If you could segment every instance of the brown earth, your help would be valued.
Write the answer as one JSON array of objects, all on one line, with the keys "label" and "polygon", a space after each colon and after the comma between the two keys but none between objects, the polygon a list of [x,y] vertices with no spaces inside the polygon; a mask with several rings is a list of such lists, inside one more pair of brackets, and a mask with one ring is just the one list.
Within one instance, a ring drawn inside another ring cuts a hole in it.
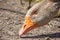
[{"label": "brown earth", "polygon": [[[21,37],[18,35],[18,32],[21,27],[23,23],[24,17],[27,11],[28,10],[24,10],[20,7],[20,5],[21,7],[20,2],[19,0],[0,0],[0,40],[60,40],[60,18],[55,18],[48,23],[48,24],[41,27],[35,29],[26,34]],[[26,4],[27,4],[27,3],[26,2]]]}]

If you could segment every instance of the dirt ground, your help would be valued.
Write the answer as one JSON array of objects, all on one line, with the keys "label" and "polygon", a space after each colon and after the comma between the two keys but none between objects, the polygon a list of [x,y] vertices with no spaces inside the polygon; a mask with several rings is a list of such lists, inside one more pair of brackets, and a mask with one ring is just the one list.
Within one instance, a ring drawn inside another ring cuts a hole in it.
[{"label": "dirt ground", "polygon": [[21,37],[18,35],[18,32],[21,27],[23,23],[25,14],[26,14],[27,10],[24,10],[20,7],[20,5],[21,7],[20,2],[19,0],[0,0],[0,40],[60,40],[60,18],[55,18],[48,23],[48,24],[41,27],[35,29],[29,32]]}]

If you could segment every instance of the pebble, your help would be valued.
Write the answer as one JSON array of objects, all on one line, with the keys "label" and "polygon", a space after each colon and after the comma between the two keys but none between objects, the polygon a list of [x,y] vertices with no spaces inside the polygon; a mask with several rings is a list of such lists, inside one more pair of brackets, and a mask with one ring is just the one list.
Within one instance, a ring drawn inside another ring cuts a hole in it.
[{"label": "pebble", "polygon": [[48,37],[46,37],[45,40],[50,40],[50,38]]}]

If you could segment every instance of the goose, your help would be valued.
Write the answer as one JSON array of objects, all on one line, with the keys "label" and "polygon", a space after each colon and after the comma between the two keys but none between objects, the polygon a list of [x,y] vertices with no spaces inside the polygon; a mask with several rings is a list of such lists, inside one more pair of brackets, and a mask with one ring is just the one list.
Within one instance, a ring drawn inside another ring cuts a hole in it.
[{"label": "goose", "polygon": [[48,24],[50,21],[51,20],[56,16],[58,11],[60,7],[60,0],[42,0],[42,1],[37,3],[29,9],[25,17],[24,22],[20,30],[19,31],[19,36],[21,36],[25,34],[33,29],[34,29],[41,26]]}]

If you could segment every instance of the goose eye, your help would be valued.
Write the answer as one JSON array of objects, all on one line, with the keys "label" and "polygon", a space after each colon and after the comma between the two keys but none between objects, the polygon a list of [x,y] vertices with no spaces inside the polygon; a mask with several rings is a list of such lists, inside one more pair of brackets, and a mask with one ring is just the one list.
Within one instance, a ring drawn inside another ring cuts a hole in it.
[{"label": "goose eye", "polygon": [[37,13],[37,11],[33,11],[31,15],[36,15]]}]

